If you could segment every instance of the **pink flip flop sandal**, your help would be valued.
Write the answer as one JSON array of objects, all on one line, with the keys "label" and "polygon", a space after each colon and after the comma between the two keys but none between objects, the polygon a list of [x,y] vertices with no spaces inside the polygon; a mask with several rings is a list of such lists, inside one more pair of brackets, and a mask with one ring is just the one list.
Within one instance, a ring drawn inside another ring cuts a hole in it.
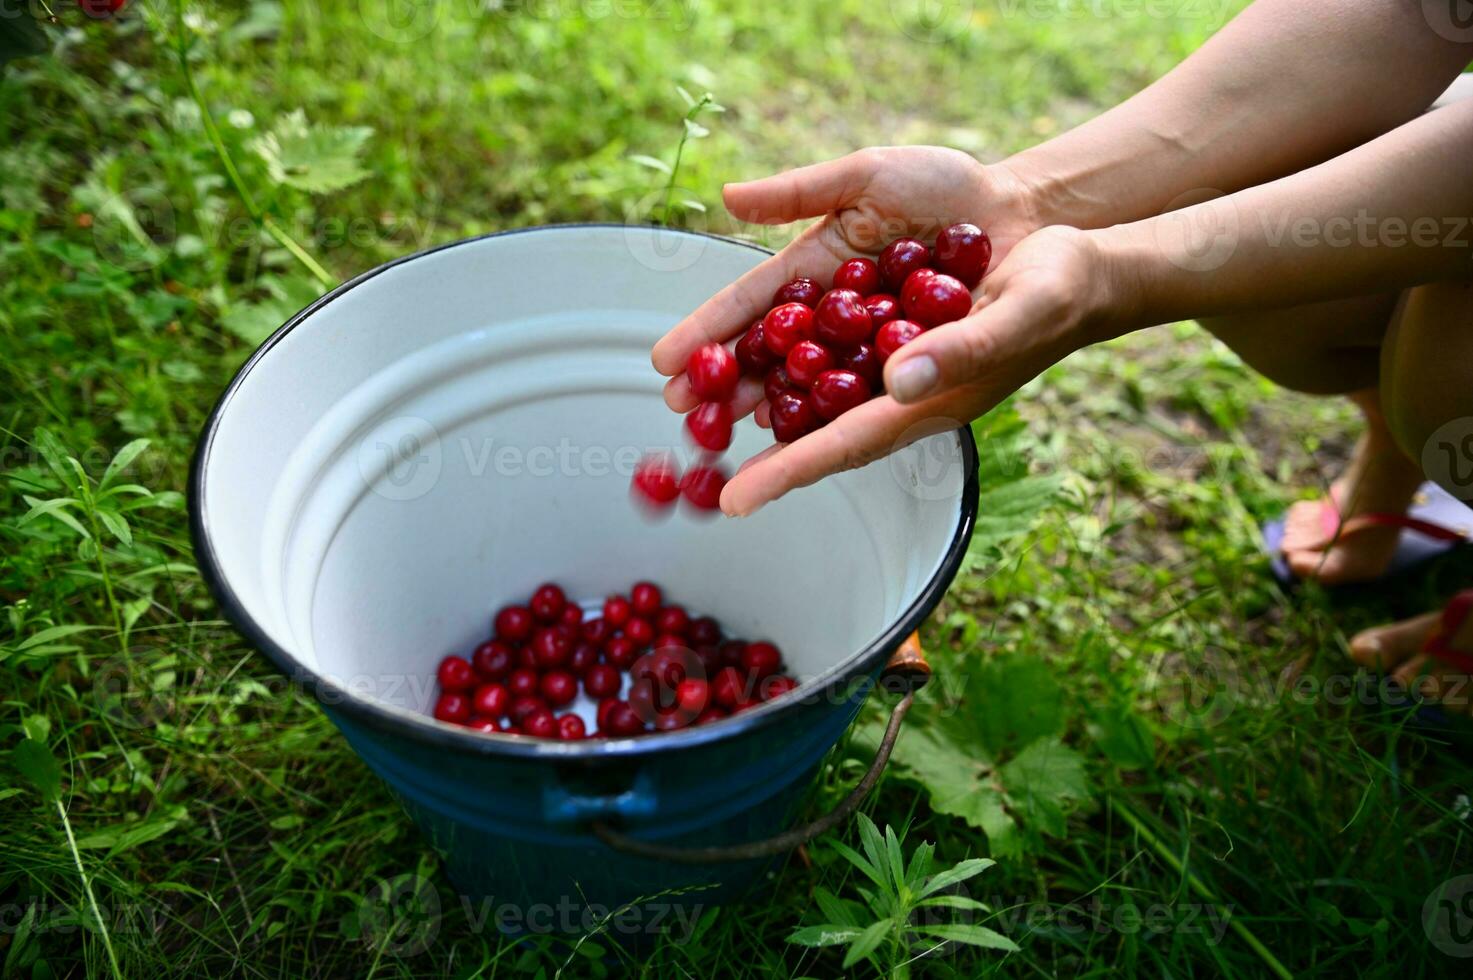
[{"label": "pink flip flop sandal", "polygon": [[[1427,482],[1420,487],[1409,510],[1403,514],[1377,513],[1363,514],[1342,520],[1340,503],[1328,494],[1321,502],[1321,520],[1325,535],[1324,544],[1376,527],[1393,527],[1403,530],[1396,551],[1383,578],[1390,577],[1427,561],[1473,539],[1473,510],[1433,482]],[[1282,584],[1291,585],[1298,580],[1289,567],[1282,550],[1285,522],[1282,517],[1263,526],[1264,547],[1269,556],[1273,574]]]},{"label": "pink flip flop sandal", "polygon": [[1473,653],[1455,648],[1452,644],[1455,637],[1473,614],[1473,588],[1457,593],[1445,606],[1438,632],[1430,636],[1422,648],[1422,652],[1443,663],[1469,674],[1473,674]]}]

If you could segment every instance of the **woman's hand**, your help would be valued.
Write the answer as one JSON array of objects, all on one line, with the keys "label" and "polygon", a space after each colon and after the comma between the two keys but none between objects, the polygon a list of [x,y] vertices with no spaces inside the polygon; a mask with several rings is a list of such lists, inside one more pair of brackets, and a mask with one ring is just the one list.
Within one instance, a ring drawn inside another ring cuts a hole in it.
[{"label": "woman's hand", "polygon": [[930,330],[895,352],[885,366],[886,394],[866,402],[792,444],[770,448],[747,461],[721,494],[721,508],[729,515],[744,516],[795,488],[807,486],[830,474],[864,465],[942,428],[959,426],[979,417],[1040,372],[1073,351],[1119,332],[1127,321],[1127,289],[1117,281],[1090,233],[1055,225],[1025,238],[983,281],[969,317]]},{"label": "woman's hand", "polygon": [[[766,313],[777,288],[794,277],[809,276],[828,283],[839,263],[858,254],[877,254],[890,240],[908,235],[931,239],[946,225],[967,220],[986,229],[993,242],[995,266],[1037,226],[1026,185],[1005,168],[985,166],[960,151],[936,147],[868,148],[841,158],[751,182],[731,184],[724,189],[724,203],[735,217],[752,223],[779,224],[820,217],[783,250],[711,298],[667,334],[655,347],[651,358],[657,370],[673,378],[666,387],[666,401],[675,412],[687,412],[698,404],[682,372],[691,353],[703,343],[733,339]],[[738,419],[748,413],[763,399],[760,380],[744,379],[733,402]]]}]

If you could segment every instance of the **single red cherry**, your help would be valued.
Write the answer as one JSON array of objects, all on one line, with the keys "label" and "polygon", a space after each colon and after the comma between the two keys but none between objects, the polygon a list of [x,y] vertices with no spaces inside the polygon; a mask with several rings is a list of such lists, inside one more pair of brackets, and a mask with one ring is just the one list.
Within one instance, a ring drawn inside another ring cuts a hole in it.
[{"label": "single red cherry", "polygon": [[670,633],[658,633],[651,647],[656,650],[665,649],[673,649],[684,650],[689,649],[686,639],[683,635]]},{"label": "single red cherry", "polygon": [[873,392],[881,386],[882,376],[882,364],[875,349],[871,344],[865,343],[859,345],[852,350],[842,353],[839,359],[839,368],[852,371],[863,379]]},{"label": "single red cherry", "polygon": [[641,647],[647,647],[653,642],[655,635],[654,627],[651,621],[642,617],[633,617],[625,624],[624,635]]},{"label": "single red cherry", "polygon": [[898,298],[889,294],[879,293],[865,297],[865,305],[870,314],[872,328],[877,329],[885,323],[903,316],[901,305]]},{"label": "single red cherry", "polygon": [[470,718],[471,712],[470,700],[465,694],[458,692],[448,692],[440,695],[434,706],[433,715],[437,720],[453,723],[462,724]]},{"label": "single red cherry", "polygon": [[672,505],[679,496],[679,476],[671,458],[665,454],[653,454],[643,458],[635,468],[631,488],[636,500],[650,509],[662,510]]},{"label": "single red cherry", "polygon": [[970,292],[962,282],[949,275],[938,273],[929,274],[913,273],[902,289],[902,303],[908,319],[927,327],[932,327],[962,319],[971,311],[972,299]]},{"label": "single red cherry", "polygon": [[560,666],[566,662],[573,649],[573,644],[566,634],[555,628],[544,628],[535,632],[531,646],[538,667],[544,670]]},{"label": "single red cherry", "polygon": [[829,370],[821,374],[815,382],[811,391],[811,401],[816,412],[823,418],[831,420],[867,401],[871,396],[869,385],[855,372],[844,370]]},{"label": "single red cherry", "polygon": [[567,661],[566,666],[569,671],[580,676],[590,668],[598,663],[600,655],[599,647],[586,641],[579,641],[575,645]]},{"label": "single red cherry", "polygon": [[731,409],[728,403],[723,401],[702,402],[686,416],[685,424],[688,435],[696,445],[713,452],[722,452],[728,448],[732,440],[733,426],[733,418]]},{"label": "single red cherry", "polygon": [[89,18],[96,19],[106,18],[120,11],[126,5],[126,0],[78,0],[79,7]]},{"label": "single red cherry", "polygon": [[793,391],[781,395],[770,404],[770,417],[772,429],[776,441],[783,443],[791,443],[819,427],[821,420],[815,411],[809,398],[805,393]]},{"label": "single red cherry", "polygon": [[657,584],[646,581],[636,583],[631,589],[630,596],[631,608],[636,615],[647,618],[653,617],[662,605],[664,600],[662,591]]},{"label": "single red cherry", "polygon": [[703,616],[690,620],[686,633],[692,645],[698,648],[703,646],[718,644],[722,638],[720,626],[714,618],[707,616]]},{"label": "single red cherry", "polygon": [[558,622],[566,604],[566,597],[562,589],[554,584],[549,583],[538,586],[528,605],[534,617],[545,623]]},{"label": "single red cherry", "polygon": [[688,471],[682,482],[682,493],[687,503],[701,511],[715,511],[719,509],[720,494],[728,479],[726,473],[720,466],[712,464],[697,466]]},{"label": "single red cherry", "polygon": [[582,718],[575,714],[567,713],[557,718],[557,737],[562,740],[568,741],[583,740],[586,736],[586,727]]},{"label": "single red cherry", "polygon": [[683,637],[691,623],[690,617],[684,608],[679,605],[672,604],[664,606],[657,611],[654,620],[655,629],[659,632]]},{"label": "single red cherry", "polygon": [[913,238],[900,238],[890,243],[879,255],[878,266],[882,281],[889,292],[897,293],[909,275],[918,269],[926,267],[930,262],[930,249],[923,243]]},{"label": "single red cherry", "polygon": [[507,678],[506,685],[513,698],[521,698],[534,695],[538,692],[540,678],[538,672],[529,668],[521,667],[512,671]]},{"label": "single red cherry", "polygon": [[613,633],[613,628],[607,619],[599,617],[584,621],[581,627],[581,635],[584,640],[601,647]]},{"label": "single red cherry", "polygon": [[759,686],[759,694],[763,700],[770,700],[797,688],[798,683],[794,678],[784,675],[766,677]]},{"label": "single red cherry", "polygon": [[576,677],[570,672],[563,670],[552,670],[542,675],[540,682],[540,692],[545,701],[556,708],[569,703],[577,696],[578,684]]},{"label": "single red cherry", "polygon": [[488,717],[477,716],[473,716],[464,724],[471,729],[483,733],[496,733],[501,731],[501,727],[496,719]]},{"label": "single red cherry", "polygon": [[707,681],[689,678],[679,682],[676,688],[676,709],[688,714],[693,718],[699,715],[708,705],[710,698],[710,693]]},{"label": "single red cherry", "polygon": [[478,646],[473,654],[472,663],[476,673],[484,680],[491,681],[501,680],[512,668],[515,661],[514,649],[507,643],[497,640],[490,640]]},{"label": "single red cherry", "polygon": [[863,296],[868,296],[879,291],[880,284],[880,272],[878,266],[874,260],[862,257],[857,257],[848,260],[840,265],[834,276],[834,288],[852,290]]},{"label": "single red cherry", "polygon": [[713,705],[708,707],[695,719],[694,724],[698,725],[702,725],[717,721],[727,717],[727,713],[720,708]]},{"label": "single red cherry", "polygon": [[559,618],[560,624],[568,627],[578,633],[584,620],[584,611],[576,604],[570,602],[565,605]]},{"label": "single red cherry", "polygon": [[788,375],[785,365],[780,363],[769,370],[764,381],[764,395],[769,402],[774,401],[780,395],[797,389]]},{"label": "single red cherry", "polygon": [[603,699],[599,702],[596,713],[596,724],[599,731],[608,732],[608,719],[609,713],[621,702],[615,697],[610,696]]},{"label": "single red cherry", "polygon": [[470,662],[459,656],[452,655],[444,658],[437,667],[437,677],[440,687],[447,692],[462,692],[472,687],[476,682],[476,674]]},{"label": "single red cherry", "polygon": [[721,344],[707,343],[698,348],[690,357],[687,363],[687,375],[692,389],[699,399],[709,401],[720,401],[730,398],[739,379],[740,369],[735,356]]},{"label": "single red cherry", "polygon": [[814,312],[810,307],[797,303],[788,303],[774,308],[767,313],[763,321],[763,331],[764,341],[770,352],[779,357],[785,357],[795,344],[812,337],[814,329]]},{"label": "single red cherry", "polygon": [[509,606],[502,609],[496,614],[494,622],[494,631],[497,638],[507,641],[518,642],[526,640],[531,634],[535,622],[530,610],[522,606]]},{"label": "single red cherry", "polygon": [[874,347],[882,366],[894,352],[904,345],[924,333],[924,328],[917,324],[907,320],[896,320],[884,325],[877,334]]},{"label": "single red cherry", "polygon": [[969,223],[957,223],[944,229],[937,237],[933,265],[940,272],[953,276],[970,289],[976,287],[988,270],[992,254],[992,246],[989,236],[976,225]]},{"label": "single red cherry", "polygon": [[654,719],[654,728],[658,731],[673,731],[686,727],[694,721],[694,716],[677,708],[673,708],[657,712]]},{"label": "single red cherry", "polygon": [[743,372],[749,374],[762,374],[776,359],[765,343],[763,322],[759,320],[748,329],[735,345],[735,356]]},{"label": "single red cherry", "polygon": [[604,652],[607,662],[618,669],[626,669],[636,660],[641,646],[628,636],[618,636],[609,640],[605,646]]},{"label": "single red cherry", "polygon": [[510,707],[512,699],[511,694],[507,687],[497,682],[477,687],[472,698],[473,711],[478,715],[494,718],[499,718],[505,714]]},{"label": "single red cherry", "polygon": [[608,711],[606,725],[601,726],[611,735],[624,737],[639,734],[645,731],[645,724],[643,720],[631,705],[625,701],[616,701]]},{"label": "single red cherry", "polygon": [[700,645],[695,648],[696,660],[701,668],[698,676],[712,678],[722,665],[719,649],[718,645]]},{"label": "single red cherry", "polygon": [[539,711],[548,711],[546,704],[541,697],[534,695],[514,698],[508,713],[513,722],[518,725],[525,727],[525,721],[527,717]]},{"label": "single red cherry", "polygon": [[742,657],[742,665],[748,675],[760,680],[777,672],[781,666],[781,654],[776,646],[768,642],[749,643]]},{"label": "single red cherry", "polygon": [[712,679],[710,686],[711,695],[715,703],[723,707],[730,709],[745,699],[747,693],[745,675],[735,667],[727,666],[718,671]]},{"label": "single red cherry", "polygon": [[623,627],[633,613],[633,608],[629,599],[619,595],[607,597],[603,607],[603,619],[613,629],[619,629]]},{"label": "single red cherry", "polygon": [[824,291],[822,286],[815,280],[807,277],[798,277],[778,288],[773,297],[771,306],[776,307],[791,303],[798,303],[812,308],[816,306]]},{"label": "single red cherry", "polygon": [[522,721],[521,726],[525,734],[532,737],[549,739],[558,737],[558,724],[551,710],[544,708],[531,713]]},{"label": "single red cherry", "polygon": [[[861,294],[855,290],[842,288],[829,291],[820,302],[814,316],[814,337],[822,343],[838,348],[848,348],[869,340],[873,332],[872,318]],[[793,370],[790,363],[789,374]]]},{"label": "single red cherry", "polygon": [[622,685],[621,671],[613,664],[594,664],[583,675],[583,688],[591,698],[600,699],[610,698],[618,694]]},{"label": "single red cherry", "polygon": [[834,357],[829,349],[814,341],[802,341],[793,347],[787,356],[785,363],[788,376],[794,384],[801,388],[809,388],[822,372],[831,369],[834,365]]},{"label": "single red cherry", "polygon": [[530,644],[529,644],[517,650],[517,667],[529,669],[540,673],[540,668],[535,652]]},{"label": "single red cherry", "polygon": [[742,655],[745,651],[746,643],[740,640],[730,640],[720,644],[720,656],[722,664],[728,666],[740,666]]}]

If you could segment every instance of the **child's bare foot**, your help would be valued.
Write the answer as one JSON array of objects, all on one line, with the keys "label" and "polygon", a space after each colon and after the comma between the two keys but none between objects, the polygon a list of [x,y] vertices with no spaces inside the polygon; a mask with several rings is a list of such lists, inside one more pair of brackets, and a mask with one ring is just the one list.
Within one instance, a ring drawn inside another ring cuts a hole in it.
[{"label": "child's bare foot", "polygon": [[1336,537],[1338,523],[1358,515],[1376,513],[1405,514],[1424,478],[1418,466],[1403,453],[1392,438],[1372,400],[1356,399],[1367,413],[1368,427],[1344,475],[1332,485],[1331,500],[1303,501],[1292,506],[1287,513],[1282,548],[1289,567],[1298,577],[1332,585],[1374,580],[1384,574],[1395,553],[1401,531],[1394,527],[1364,527]]},{"label": "child's bare foot", "polygon": [[[1467,671],[1422,652],[1427,640],[1442,630],[1442,613],[1431,613],[1397,623],[1365,630],[1351,639],[1350,652],[1356,662],[1372,670],[1389,674],[1406,689],[1415,691],[1456,714],[1473,714],[1473,681]],[[1473,654],[1473,616],[1468,616],[1449,640],[1453,650]]]}]

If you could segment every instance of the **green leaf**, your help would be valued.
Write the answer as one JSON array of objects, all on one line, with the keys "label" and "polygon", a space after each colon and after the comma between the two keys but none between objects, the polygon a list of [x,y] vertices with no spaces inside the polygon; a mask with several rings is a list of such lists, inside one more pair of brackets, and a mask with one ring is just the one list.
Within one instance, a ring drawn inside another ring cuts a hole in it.
[{"label": "green leaf", "polygon": [[701,139],[709,136],[710,130],[704,126],[695,122],[688,118],[683,120],[686,133],[688,137],[695,139]]},{"label": "green leaf", "polygon": [[22,652],[30,651],[37,647],[65,637],[88,631],[98,630],[102,628],[97,626],[73,624],[48,627],[32,635],[22,642],[16,649]]},{"label": "green leaf", "polygon": [[851,927],[831,924],[824,924],[798,928],[787,938],[787,942],[810,947],[823,947],[850,943],[862,934],[860,929]]},{"label": "green leaf", "polygon": [[884,843],[892,878],[897,891],[904,886],[906,880],[904,857],[899,840],[892,827],[887,824],[884,834]]},{"label": "green leaf", "polygon": [[916,933],[947,941],[964,943],[970,945],[1013,952],[1020,948],[1011,940],[992,930],[982,926],[966,924],[942,924],[915,928]]},{"label": "green leaf", "polygon": [[978,742],[995,758],[1014,751],[1038,738],[1059,733],[1065,722],[1064,691],[1052,665],[1040,658],[1024,652],[1000,655],[969,670],[962,698],[961,710],[946,719],[961,743]]},{"label": "green leaf", "polygon": [[1089,798],[1089,787],[1082,755],[1065,745],[1057,737],[1038,740],[1028,746],[999,771],[1008,803],[1023,819],[1051,836],[1063,836],[1066,830],[1066,818],[1079,802]]},{"label": "green leaf", "polygon": [[917,886],[931,874],[933,865],[934,844],[924,841],[913,851],[910,863],[906,869],[904,879],[907,885]]},{"label": "green leaf", "polygon": [[150,440],[141,438],[129,442],[116,453],[104,472],[99,485],[101,489],[106,489],[116,477],[120,475],[133,461],[147,449],[150,444]]},{"label": "green leaf", "polygon": [[24,718],[22,728],[27,738],[36,741],[45,743],[49,737],[51,726],[50,719],[43,715],[31,715]]},{"label": "green leaf", "polygon": [[632,154],[627,158],[637,164],[659,172],[667,176],[671,174],[671,167],[663,161],[654,157],[642,154]]},{"label": "green leaf", "polygon": [[62,443],[49,429],[42,427],[36,429],[33,438],[34,446],[65,488],[75,490],[71,468],[66,463],[68,455]]},{"label": "green leaf", "polygon": [[1092,709],[1087,729],[1096,745],[1109,761],[1122,770],[1149,769],[1155,763],[1155,745],[1150,729],[1144,720],[1126,706],[1112,705]]},{"label": "green leaf", "polygon": [[80,849],[108,849],[108,859],[161,837],[176,829],[188,815],[184,807],[176,807],[167,817],[102,829],[79,838],[76,845]]},{"label": "green leaf", "polygon": [[940,907],[963,910],[986,912],[990,911],[987,905],[975,899],[960,895],[945,894],[936,895],[916,903],[916,907]]},{"label": "green leaf", "polygon": [[369,172],[358,163],[358,156],[373,131],[370,127],[309,126],[304,111],[297,109],[281,118],[272,131],[252,141],[251,147],[265,161],[268,173],[275,182],[313,193],[325,193],[348,187],[368,176]]},{"label": "green leaf", "polygon": [[883,887],[885,883],[881,872],[871,863],[851,848],[839,841],[830,841],[830,846],[853,865],[874,883]]},{"label": "green leaf", "polygon": [[867,927],[853,941],[842,963],[843,968],[847,969],[870,956],[889,934],[894,924],[892,919],[887,918],[876,922]]},{"label": "green leaf", "polygon": [[884,843],[877,826],[867,814],[861,812],[857,816],[861,845],[870,866],[874,868],[879,876],[875,883],[885,888],[888,884],[884,879],[887,858]]},{"label": "green leaf", "polygon": [[25,738],[12,751],[12,762],[23,777],[36,788],[47,802],[56,801],[60,796],[61,767],[48,745],[43,741]]},{"label": "green leaf", "polygon": [[125,545],[131,546],[132,540],[131,528],[123,517],[115,511],[103,509],[97,509],[96,515],[100,523],[119,541]]},{"label": "green leaf", "polygon": [[67,497],[41,501],[24,494],[23,498],[32,508],[18,520],[18,525],[22,526],[41,516],[49,516],[66,526],[85,540],[90,539],[91,535],[72,514],[68,513],[67,508],[81,505],[73,498]]},{"label": "green leaf", "polygon": [[1063,473],[1024,477],[980,493],[975,528],[969,551],[975,553],[995,548],[1031,531],[1034,527],[1038,518],[1056,498],[1063,483]]},{"label": "green leaf", "polygon": [[860,911],[854,903],[840,898],[824,887],[818,885],[814,890],[814,899],[820,911],[829,921],[843,926],[856,927],[856,935]]},{"label": "green leaf", "polygon": [[991,760],[980,746],[958,744],[932,726],[908,727],[896,744],[891,764],[900,776],[920,783],[927,790],[933,810],[959,818],[986,833],[993,854],[1013,856],[1022,852],[1022,843],[1015,823],[1007,811],[1001,786],[993,776]]},{"label": "green leaf", "polygon": [[994,866],[995,862],[989,859],[976,858],[965,860],[931,877],[920,891],[918,897],[924,898],[973,877]]}]

